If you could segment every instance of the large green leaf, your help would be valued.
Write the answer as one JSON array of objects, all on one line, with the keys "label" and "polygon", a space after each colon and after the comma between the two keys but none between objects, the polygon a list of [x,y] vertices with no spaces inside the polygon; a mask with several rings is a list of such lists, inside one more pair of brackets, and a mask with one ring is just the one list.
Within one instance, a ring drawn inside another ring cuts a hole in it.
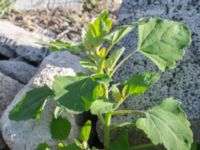
[{"label": "large green leaf", "polygon": [[128,137],[128,131],[124,129],[123,132],[118,136],[120,137],[117,137],[115,141],[111,142],[110,149],[111,150],[130,150],[129,146]]},{"label": "large green leaf", "polygon": [[138,32],[139,39],[138,44],[138,51],[140,52],[153,61],[158,67],[161,71],[163,71],[174,68],[176,64],[176,61],[181,60],[184,54],[184,48],[187,47],[191,40],[191,34],[189,28],[184,24],[173,21],[158,19],[160,18],[150,18],[148,22],[144,24],[138,26]]},{"label": "large green leaf", "polygon": [[125,80],[124,89],[123,87],[122,93],[123,97],[127,97],[126,96],[134,94],[135,95],[140,95],[144,93],[145,91],[149,89],[151,85],[158,81],[160,77],[158,73],[154,72],[142,72],[132,76],[131,78],[126,81]]},{"label": "large green leaf", "polygon": [[145,132],[152,142],[152,143],[156,145],[159,144],[163,144],[167,150],[189,150],[193,141],[193,136],[192,132],[190,128],[190,124],[187,119],[185,114],[180,105],[179,101],[172,99],[174,98],[169,98],[164,100],[155,106],[150,109],[146,112],[145,111],[146,118],[141,118],[137,120],[136,125],[137,127],[141,129]]},{"label": "large green leaf", "polygon": [[109,16],[109,12],[107,11],[105,11],[93,21],[89,24],[88,29],[87,31],[83,37],[83,42],[86,48],[93,50],[95,48],[100,46],[104,40],[104,36],[107,35],[110,30],[112,26],[112,21],[110,17]]},{"label": "large green leaf", "polygon": [[101,100],[97,100],[93,102],[90,108],[92,114],[97,115],[99,115],[107,113],[112,111],[114,106],[114,103],[109,102],[107,101]]},{"label": "large green leaf", "polygon": [[120,48],[116,50],[111,54],[107,60],[106,59],[105,65],[109,73],[110,72],[112,71],[119,60],[120,58],[123,54],[125,50],[125,48],[123,47],[121,48]]},{"label": "large green leaf", "polygon": [[108,41],[113,45],[120,41],[123,37],[124,37],[131,31],[136,27],[141,24],[143,24],[148,20],[145,18],[143,18],[141,19],[137,22],[125,25],[120,26],[116,28],[116,29],[106,36],[103,38]]},{"label": "large green leaf", "polygon": [[51,150],[48,144],[44,143],[42,143],[38,145],[36,149],[37,150]]},{"label": "large green leaf", "polygon": [[69,134],[71,129],[71,125],[69,121],[68,120],[63,118],[60,116],[57,118],[53,118],[50,124],[50,129],[52,138],[58,140],[63,140],[67,139],[67,138]]},{"label": "large green leaf", "polygon": [[88,141],[90,136],[91,130],[92,125],[91,120],[90,120],[86,121],[86,122],[82,128],[81,126],[80,137],[83,142],[85,141],[86,143]]},{"label": "large green leaf", "polygon": [[12,120],[18,121],[32,119],[40,118],[40,115],[43,109],[43,104],[44,106],[45,101],[49,96],[53,96],[54,94],[54,93],[48,86],[44,86],[42,87],[33,89],[26,93],[17,105],[11,110],[9,114],[9,118]]},{"label": "large green leaf", "polygon": [[64,76],[59,76],[55,77],[55,80],[53,84],[53,88],[55,92],[56,98],[59,104],[63,105],[67,110],[73,113],[80,113],[89,110],[90,105],[91,107],[92,102],[96,100],[98,96],[98,92],[97,91],[101,82],[101,80],[105,81],[107,80],[103,79],[108,77],[104,75],[84,76],[80,76],[76,75],[78,76],[68,76],[62,77]]}]

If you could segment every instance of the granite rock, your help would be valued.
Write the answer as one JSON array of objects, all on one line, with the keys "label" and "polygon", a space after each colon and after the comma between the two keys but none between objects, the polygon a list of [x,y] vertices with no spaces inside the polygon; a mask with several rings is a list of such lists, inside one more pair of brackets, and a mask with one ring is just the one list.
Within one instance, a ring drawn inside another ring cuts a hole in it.
[{"label": "granite rock", "polygon": [[6,108],[11,102],[16,94],[23,86],[24,85],[15,80],[11,78],[0,72],[0,116],[1,116],[3,112]]},{"label": "granite rock", "polygon": [[[17,104],[22,97],[24,93],[33,88],[42,86],[46,84],[50,87],[52,86],[53,79],[55,75],[75,75],[75,72],[83,71],[79,63],[79,57],[73,55],[68,52],[57,52],[59,53],[54,53],[49,56],[44,60],[39,69],[39,71],[21,91],[17,94],[12,103],[6,110],[3,115],[1,120],[2,124],[1,126],[3,137],[8,146],[13,150],[34,150],[38,144],[46,142],[47,143],[55,148],[58,142],[52,139],[49,130],[49,124],[52,118],[52,113],[55,108],[55,104],[54,101],[49,101],[45,107],[39,120],[33,120],[33,119],[26,121],[17,122],[9,120],[8,115],[9,111]],[[68,118],[72,125],[72,128],[69,137],[67,141],[68,143],[73,142],[74,138],[78,137],[79,133],[79,129],[75,121],[75,117],[67,112],[64,116]],[[66,59],[65,63],[62,59]]]},{"label": "granite rock", "polygon": [[6,45],[2,44],[0,44],[0,54],[5,57],[8,58],[12,58],[16,56],[16,53],[8,47]]},{"label": "granite rock", "polygon": [[30,79],[36,74],[37,70],[37,68],[33,66],[22,61],[10,60],[2,60],[4,61],[0,61],[0,68],[1,72],[2,72],[7,75],[13,78],[14,79],[19,81],[25,84],[27,84]]},{"label": "granite rock", "polygon": [[[0,72],[0,118],[3,112],[6,108],[11,102],[16,94],[23,86],[24,85],[15,80],[11,78]],[[6,150],[6,145],[1,135],[1,133],[0,134],[0,150]],[[0,131],[1,132],[1,129]]]},{"label": "granite rock", "polygon": [[[49,42],[47,41],[51,40],[47,37],[38,33],[29,32],[25,30],[6,21],[0,21],[0,49],[2,49],[4,50],[0,52],[0,54],[4,55],[8,57],[14,57],[12,56],[20,57],[32,62],[41,62],[45,56],[46,57],[49,53],[49,49],[40,45],[39,43],[45,42]],[[12,50],[13,52],[10,51]]]}]

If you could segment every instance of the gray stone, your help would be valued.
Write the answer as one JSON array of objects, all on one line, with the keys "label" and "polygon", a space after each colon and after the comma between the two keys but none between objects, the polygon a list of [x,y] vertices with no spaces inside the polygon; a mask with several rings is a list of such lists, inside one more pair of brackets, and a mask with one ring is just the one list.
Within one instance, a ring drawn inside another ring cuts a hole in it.
[{"label": "gray stone", "polygon": [[[6,108],[11,102],[16,94],[23,86],[23,85],[11,78],[5,75],[0,72],[0,118],[3,112]],[[5,150],[6,146],[6,145],[3,140],[1,134],[1,129],[0,131],[0,150]]]},{"label": "gray stone", "polygon": [[36,74],[37,70],[37,68],[22,61],[10,60],[2,60],[4,61],[0,61],[0,68],[1,72],[2,72],[7,75],[11,77],[16,80],[17,80],[25,84],[27,84],[30,79]]},{"label": "gray stone", "polygon": [[3,112],[6,108],[11,102],[16,94],[23,86],[22,84],[21,84],[17,81],[7,76],[0,72],[0,118]]},{"label": "gray stone", "polygon": [[19,10],[30,10],[47,9],[52,9],[58,7],[64,7],[66,10],[66,8],[70,9],[77,10],[79,9],[81,4],[81,0],[17,0],[12,6],[14,9]]},{"label": "gray stone", "polygon": [[[24,93],[33,88],[42,86],[46,84],[50,87],[52,87],[52,83],[55,75],[75,75],[75,71],[76,72],[84,71],[79,64],[80,58],[71,54],[68,52],[57,52],[59,53],[54,53],[47,57],[43,62],[40,68],[38,73],[32,78],[28,85],[23,88],[16,96],[11,105],[7,108],[2,117],[1,122],[1,126],[3,137],[8,146],[13,150],[34,150],[38,144],[46,142],[47,143],[55,148],[58,143],[52,139],[49,130],[49,124],[52,118],[52,114],[54,109],[55,109],[55,105],[54,101],[49,101],[45,107],[40,119],[38,120],[33,120],[33,119],[26,121],[17,122],[9,120],[8,115],[9,111],[17,104],[22,97]],[[69,137],[67,141],[68,143],[73,142],[73,140],[79,136],[79,129],[75,121],[74,116],[68,113],[65,113],[65,117],[67,117],[72,124],[72,128]],[[63,61],[63,59],[67,61]]]},{"label": "gray stone", "polygon": [[5,45],[1,45],[0,43],[0,54],[8,58],[12,58],[17,54],[15,52]]},{"label": "gray stone", "polygon": [[[10,54],[10,50],[13,50],[19,58],[20,57],[21,57],[34,62],[39,62],[43,60],[43,58],[49,54],[49,50],[45,47],[41,46],[42,45],[38,43],[47,42],[51,39],[47,37],[38,33],[29,32],[25,30],[6,21],[0,21],[0,45],[2,45],[6,46],[8,51],[3,53],[6,55],[11,55],[8,57],[12,57],[14,54]],[[5,51],[6,51],[5,47],[4,50]]]},{"label": "gray stone", "polygon": [[6,145],[5,144],[1,136],[0,137],[0,150],[4,149]]}]

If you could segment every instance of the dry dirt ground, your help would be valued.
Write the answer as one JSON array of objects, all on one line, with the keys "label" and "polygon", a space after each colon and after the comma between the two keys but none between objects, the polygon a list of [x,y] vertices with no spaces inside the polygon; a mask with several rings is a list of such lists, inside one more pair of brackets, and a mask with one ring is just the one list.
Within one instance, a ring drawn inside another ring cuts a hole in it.
[{"label": "dry dirt ground", "polygon": [[86,2],[81,5],[81,9],[76,10],[76,8],[65,10],[63,8],[59,8],[52,10],[32,10],[28,11],[18,12],[14,10],[11,10],[4,16],[0,19],[7,20],[8,20],[16,25],[24,28],[29,31],[34,32],[39,32],[51,37],[54,39],[58,40],[69,41],[76,41],[80,40],[80,37],[82,29],[86,29],[87,27],[88,22],[90,21],[104,10],[109,10],[111,14],[111,16],[115,25],[117,22],[117,20],[120,7],[122,0],[95,0],[93,5],[92,0],[83,0]]}]

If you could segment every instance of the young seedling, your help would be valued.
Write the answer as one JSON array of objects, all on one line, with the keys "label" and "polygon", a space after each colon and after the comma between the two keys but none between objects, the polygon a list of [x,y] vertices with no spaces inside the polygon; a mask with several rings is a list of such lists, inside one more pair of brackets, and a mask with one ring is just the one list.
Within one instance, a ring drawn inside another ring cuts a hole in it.
[{"label": "young seedling", "polygon": [[[72,52],[84,54],[85,56],[81,63],[83,67],[88,69],[91,73],[90,75],[79,73],[75,76],[56,76],[52,88],[46,86],[34,89],[26,93],[22,100],[13,108],[9,115],[9,119],[17,121],[39,118],[46,100],[49,100],[49,97],[53,97],[58,105],[50,126],[50,131],[53,139],[60,140],[66,140],[71,128],[70,122],[60,116],[60,110],[64,109],[73,114],[79,114],[88,111],[97,116],[104,127],[104,150],[130,150],[147,148],[153,145],[163,144],[164,147],[169,150],[190,150],[193,140],[193,135],[188,121],[179,101],[172,98],[165,99],[148,110],[134,110],[136,109],[122,110],[118,107],[130,96],[140,96],[150,88],[154,83],[158,81],[160,77],[158,73],[150,71],[140,72],[132,76],[123,82],[115,84],[111,79],[117,70],[122,64],[136,53],[140,53],[150,59],[163,72],[167,70],[172,69],[176,66],[176,62],[182,58],[184,54],[184,49],[191,43],[191,34],[187,25],[174,21],[167,20],[159,18],[142,18],[137,22],[120,26],[111,32],[112,24],[108,11],[105,11],[89,24],[87,31],[83,35],[82,42],[69,44],[68,43],[54,42],[49,44],[54,51],[59,50],[67,50]],[[115,141],[110,141],[110,132],[112,127],[112,115],[122,115],[124,114],[140,114],[142,117],[133,122],[119,124],[119,127],[132,126],[143,130],[152,143],[135,146],[130,146],[128,142],[128,133],[125,129]],[[74,140],[76,142],[68,145],[59,144],[59,148],[64,150],[81,149],[89,150],[90,148],[87,142],[89,138],[92,123],[88,120],[81,130],[80,137]],[[125,47],[113,48],[118,42],[135,28],[138,28],[138,46],[126,56],[122,57],[125,51]],[[47,144],[43,143],[37,147],[44,147],[51,149]]]}]

